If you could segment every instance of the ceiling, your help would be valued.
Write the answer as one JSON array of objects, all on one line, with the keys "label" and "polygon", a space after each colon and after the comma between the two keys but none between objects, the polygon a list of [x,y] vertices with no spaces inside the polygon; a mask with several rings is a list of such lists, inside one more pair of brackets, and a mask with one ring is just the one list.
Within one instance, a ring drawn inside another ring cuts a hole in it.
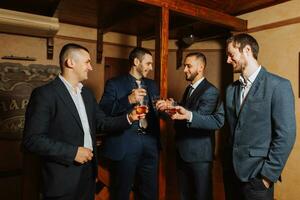
[{"label": "ceiling", "polygon": [[[8,0],[6,1],[0,1],[0,8],[13,10],[48,16],[54,16],[58,18],[60,22],[103,29],[104,33],[109,31],[135,35],[145,40],[155,38],[155,25],[158,18],[158,7],[146,3],[138,0]],[[199,40],[207,40],[213,38],[224,36],[229,33],[231,29],[227,27],[212,23],[208,20],[203,20],[190,16],[186,13],[183,14],[173,9],[170,11],[169,24],[169,38],[179,40],[191,34]],[[182,5],[189,4],[191,8],[199,6],[199,7],[215,11],[221,15],[223,14],[235,16],[252,11],[281,3],[288,0],[164,0],[168,2],[174,2],[185,3],[177,5]]]}]

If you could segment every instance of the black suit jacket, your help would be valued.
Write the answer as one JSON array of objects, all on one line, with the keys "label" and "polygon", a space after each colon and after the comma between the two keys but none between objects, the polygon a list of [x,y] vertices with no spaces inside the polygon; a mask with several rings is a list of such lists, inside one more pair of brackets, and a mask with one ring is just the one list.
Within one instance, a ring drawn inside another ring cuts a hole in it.
[{"label": "black suit jacket", "polygon": [[174,125],[176,132],[176,142],[177,150],[182,159],[187,162],[202,161],[212,161],[214,152],[215,140],[214,130],[223,126],[224,122],[224,112],[222,104],[218,108],[219,102],[219,92],[211,83],[204,79],[193,92],[191,96],[187,97],[188,90],[186,89],[181,102],[181,105],[193,113],[193,118],[191,123],[184,121],[175,121]]},{"label": "black suit jacket", "polygon": [[[79,180],[82,167],[83,166],[73,161],[77,152],[78,146],[83,146],[84,142],[84,134],[80,118],[74,103],[67,89],[59,77],[49,83],[33,90],[30,98],[25,117],[25,122],[23,142],[24,147],[31,152],[37,153],[41,156],[42,164],[43,191],[46,196],[53,196],[62,195],[75,192],[77,184]],[[116,130],[119,128],[126,128],[129,124],[125,115],[112,119],[104,118],[105,114],[99,110],[93,95],[87,88],[82,87],[82,96],[85,106],[89,123],[91,136],[93,141],[94,159],[92,160],[96,176],[97,170],[95,135],[96,129]]]},{"label": "black suit jacket", "polygon": [[[105,86],[104,93],[99,104],[106,114],[112,116],[117,116],[129,112],[136,106],[129,103],[128,96],[136,85],[134,77],[129,74],[127,74],[108,80]],[[113,160],[121,160],[124,156],[129,148],[134,148],[135,143],[130,141],[133,141],[136,134],[137,134],[138,122],[135,122],[128,128],[121,131],[117,131],[107,134],[104,138],[102,147],[101,151],[105,157],[109,158]],[[149,111],[146,116],[148,124],[147,132],[157,138],[158,143],[157,144],[159,148],[159,126],[157,114],[152,105],[151,99],[155,96],[159,96],[159,92],[157,87],[154,81],[143,77],[142,82],[146,87],[147,93],[147,97],[144,97],[149,99]]]}]

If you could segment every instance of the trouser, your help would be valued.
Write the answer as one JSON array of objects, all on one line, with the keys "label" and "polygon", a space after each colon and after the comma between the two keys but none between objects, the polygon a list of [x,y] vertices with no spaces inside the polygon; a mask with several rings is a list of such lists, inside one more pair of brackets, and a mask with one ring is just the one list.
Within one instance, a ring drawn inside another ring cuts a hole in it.
[{"label": "trouser", "polygon": [[[158,196],[158,190],[157,186],[158,182],[158,164],[159,152],[156,138],[150,135],[136,135],[135,141],[131,141],[131,145],[123,159],[119,161],[110,161],[110,173],[111,177],[110,194],[112,200],[128,200],[130,192],[135,188],[135,195],[136,199],[145,200],[156,200]],[[136,180],[139,184],[134,184]]]},{"label": "trouser", "polygon": [[223,174],[225,190],[225,194],[226,200],[273,200],[274,198],[274,188],[273,184],[268,188],[266,188],[262,181],[262,178],[259,176],[251,179],[247,182],[241,182],[236,175],[233,169],[229,169],[225,171],[224,170]]},{"label": "trouser", "polygon": [[[95,177],[92,162],[88,162],[88,163],[82,165],[82,171],[81,169],[80,179],[75,191],[74,191],[70,194],[66,194],[62,196],[44,197],[43,200],[94,200],[95,196]],[[67,180],[66,180],[64,181],[69,181]]]},{"label": "trouser", "polygon": [[212,166],[212,162],[186,162],[179,156],[181,155],[177,155],[177,170],[179,186],[180,194],[180,199],[183,200],[212,200]]}]

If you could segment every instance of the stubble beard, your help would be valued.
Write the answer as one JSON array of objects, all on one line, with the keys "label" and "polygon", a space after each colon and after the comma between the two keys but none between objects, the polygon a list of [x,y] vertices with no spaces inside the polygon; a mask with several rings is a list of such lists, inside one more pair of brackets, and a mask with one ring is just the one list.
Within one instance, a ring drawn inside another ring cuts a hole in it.
[{"label": "stubble beard", "polygon": [[191,73],[189,77],[188,76],[186,73],[186,80],[189,81],[193,81],[198,74],[196,73]]},{"label": "stubble beard", "polygon": [[240,60],[239,62],[235,62],[236,64],[235,68],[234,66],[233,68],[233,72],[236,73],[243,73],[243,71],[245,71],[247,64],[246,60],[242,59],[244,60]]},{"label": "stubble beard", "polygon": [[138,73],[142,78],[146,77],[146,74],[143,73],[143,68],[141,64],[138,66],[137,66],[136,70]]}]

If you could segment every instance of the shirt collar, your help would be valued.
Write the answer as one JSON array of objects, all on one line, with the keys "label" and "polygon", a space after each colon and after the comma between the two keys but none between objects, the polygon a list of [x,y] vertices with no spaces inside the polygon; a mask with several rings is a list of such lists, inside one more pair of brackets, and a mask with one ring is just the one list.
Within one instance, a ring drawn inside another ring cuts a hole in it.
[{"label": "shirt collar", "polygon": [[240,83],[244,86],[252,85],[256,78],[258,74],[261,69],[261,65],[260,65],[257,70],[253,73],[252,74],[252,75],[248,77],[250,78],[243,77],[241,74],[239,78]]},{"label": "shirt collar", "polygon": [[199,84],[203,81],[205,77],[203,77],[197,81],[193,84],[190,84],[190,85],[193,89],[197,88]]},{"label": "shirt collar", "polygon": [[137,79],[132,75],[129,73],[129,77],[130,81],[135,82],[138,80],[142,81],[143,79],[144,78],[138,79]]},{"label": "shirt collar", "polygon": [[59,77],[62,81],[70,93],[71,91],[72,95],[73,93],[78,94],[76,93],[81,93],[81,92],[83,85],[83,84],[79,82],[77,85],[78,86],[74,88],[60,73],[59,76]]}]

